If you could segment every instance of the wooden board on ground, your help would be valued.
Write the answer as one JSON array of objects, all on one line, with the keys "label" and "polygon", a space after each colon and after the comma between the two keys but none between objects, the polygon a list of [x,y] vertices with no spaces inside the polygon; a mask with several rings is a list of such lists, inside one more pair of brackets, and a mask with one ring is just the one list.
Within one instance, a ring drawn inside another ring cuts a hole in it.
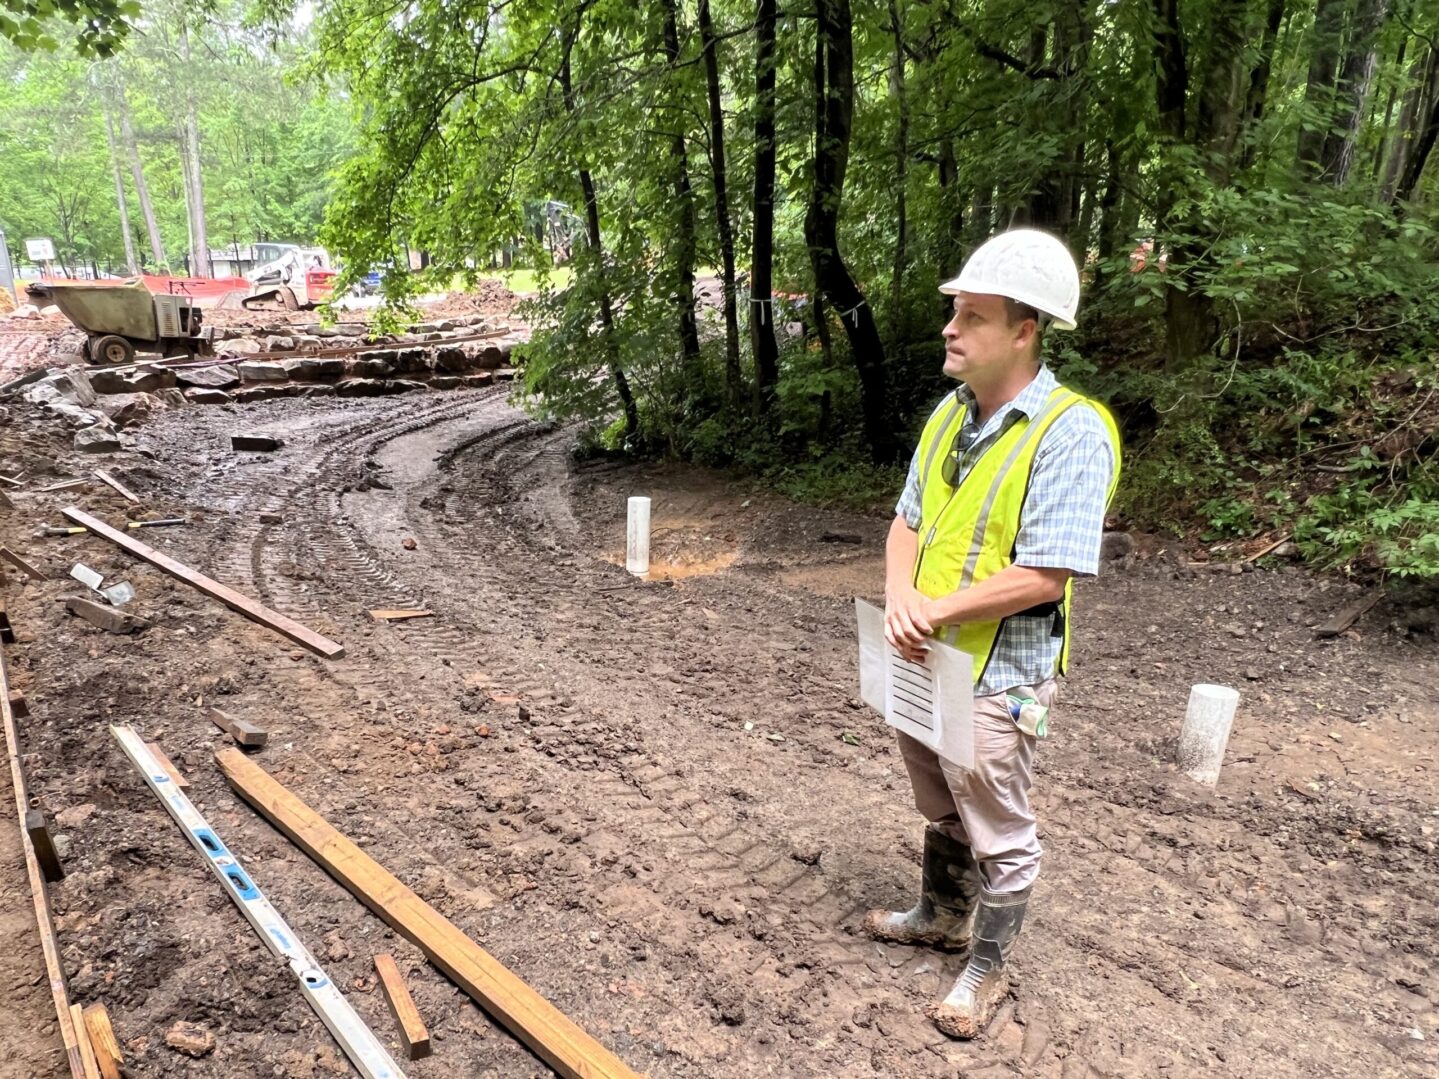
[{"label": "wooden board on ground", "polygon": [[58,482],[44,487],[38,488],[36,492],[43,493],[50,493],[73,489],[88,485],[89,480],[82,478],[76,478]]},{"label": "wooden board on ground", "polygon": [[433,612],[426,610],[379,609],[368,612],[376,621],[396,621],[433,616]]},{"label": "wooden board on ground", "polygon": [[414,1060],[429,1056],[431,1051],[430,1038],[392,954],[383,953],[375,955],[374,959],[382,990],[394,1016],[400,1027],[408,1058]]},{"label": "wooden board on ground", "polygon": [[71,1004],[70,1009],[73,1023],[77,1033],[84,1071],[86,1079],[101,1079],[96,1056],[87,1031],[84,1026],[82,1006],[78,1004]]},{"label": "wooden board on ground", "polygon": [[7,547],[0,546],[0,557],[9,562],[33,579],[40,580],[48,579],[47,575],[37,568],[33,566]]},{"label": "wooden board on ground", "polygon": [[105,1079],[122,1079],[123,1057],[104,1004],[96,1003],[83,1008],[84,1026],[94,1052],[101,1076]]},{"label": "wooden board on ground", "polygon": [[443,972],[565,1079],[639,1079],[635,1072],[359,848],[238,749],[224,749],[215,756],[228,781],[238,793],[380,917],[421,949]]},{"label": "wooden board on ground", "polygon": [[[28,836],[21,827],[21,840],[26,863],[26,870],[41,939],[41,947],[66,1059],[72,1079],[86,1079],[77,1031],[73,1021],[66,983],[50,911],[46,882]],[[9,701],[10,690],[4,656],[0,652],[0,729],[3,733],[17,809],[16,823],[22,825],[28,808],[28,796],[19,754],[18,733]]]},{"label": "wooden board on ground", "polygon": [[180,790],[188,790],[191,786],[190,782],[175,766],[157,742],[145,742],[146,748],[151,752],[170,778]]},{"label": "wooden board on ground", "polygon": [[62,511],[67,518],[108,540],[260,624],[328,659],[344,656],[344,647],[223,584],[195,571],[146,544],[71,506]]},{"label": "wooden board on ground", "polygon": [[15,718],[20,719],[29,717],[28,703],[23,694],[18,690],[11,690],[8,696],[10,707]]},{"label": "wooden board on ground", "polygon": [[132,503],[139,503],[140,499],[119,481],[103,469],[95,469],[94,474],[97,478],[115,490]]},{"label": "wooden board on ground", "polygon": [[1333,638],[1348,629],[1383,598],[1383,589],[1377,589],[1342,608],[1314,630],[1315,637],[1320,639]]},{"label": "wooden board on ground", "polygon": [[212,708],[209,713],[212,722],[242,746],[253,748],[263,747],[268,742],[269,732],[246,720],[235,718],[217,708]]},{"label": "wooden board on ground", "polygon": [[24,822],[27,835],[46,881],[52,883],[58,882],[64,878],[64,870],[59,858],[43,812],[39,808],[27,808]]}]

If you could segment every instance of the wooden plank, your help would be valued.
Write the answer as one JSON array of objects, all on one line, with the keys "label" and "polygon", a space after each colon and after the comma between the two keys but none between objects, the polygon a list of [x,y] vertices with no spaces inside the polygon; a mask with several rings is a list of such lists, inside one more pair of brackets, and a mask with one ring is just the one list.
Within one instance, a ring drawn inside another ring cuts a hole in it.
[{"label": "wooden plank", "polygon": [[104,1004],[97,1003],[85,1007],[82,1012],[85,1030],[88,1034],[101,1076],[105,1079],[122,1079],[123,1057]]},{"label": "wooden plank", "polygon": [[43,487],[37,489],[37,493],[50,493],[74,489],[86,486],[90,481],[84,478],[74,478],[76,479],[65,480]]},{"label": "wooden plank", "polygon": [[94,475],[103,482],[114,489],[130,502],[138,503],[142,500],[104,469],[94,469]]},{"label": "wooden plank", "polygon": [[82,1006],[77,1003],[70,1006],[72,1022],[76,1030],[86,1079],[101,1079],[96,1056],[87,1031],[84,1026]]},{"label": "wooden plank", "polygon": [[10,707],[15,718],[20,719],[29,717],[28,703],[22,692],[18,690],[11,690],[8,695]]},{"label": "wooden plank", "polygon": [[368,612],[376,621],[396,621],[424,617],[433,617],[433,612],[426,610],[379,609]]},{"label": "wooden plank", "polygon": [[1315,637],[1321,639],[1333,638],[1347,630],[1382,599],[1384,594],[1382,588],[1376,588],[1374,591],[1342,608],[1314,630]]},{"label": "wooden plank", "polygon": [[25,819],[25,829],[47,882],[54,883],[63,879],[65,875],[64,870],[59,858],[43,812],[38,808],[27,808]]},{"label": "wooden plank", "polygon": [[11,477],[0,473],[0,481],[12,487],[19,487],[23,485],[21,479],[16,477]]},{"label": "wooden plank", "polygon": [[262,747],[267,744],[269,736],[268,731],[246,720],[236,718],[217,708],[212,708],[209,714],[213,723],[228,734],[240,745],[252,748]]},{"label": "wooden plank", "polygon": [[146,747],[156,759],[175,785],[182,790],[188,790],[191,786],[190,781],[180,772],[164,752],[157,742],[145,742]]},{"label": "wooden plank", "polygon": [[18,555],[7,547],[0,546],[0,557],[8,561],[30,577],[37,580],[44,580],[48,579],[47,575],[37,568],[31,565]]},{"label": "wooden plank", "polygon": [[430,1038],[392,954],[382,953],[375,956],[374,961],[384,995],[400,1027],[408,1058],[414,1060],[429,1056],[431,1052]]},{"label": "wooden plank", "polygon": [[29,806],[24,775],[20,762],[18,734],[9,700],[10,689],[3,652],[0,652],[0,727],[5,739],[12,789],[16,799],[17,823],[21,825],[21,840],[46,970],[66,1058],[72,1079],[86,1079],[76,1027],[73,1022],[66,984],[50,910],[46,883],[23,823]]},{"label": "wooden plank", "polygon": [[71,506],[62,511],[66,517],[209,596],[223,603],[239,613],[328,659],[334,659],[345,655],[343,646],[272,610],[221,583],[195,571],[144,543]]},{"label": "wooden plank", "polygon": [[217,752],[216,761],[235,790],[374,912],[423,951],[435,965],[565,1079],[639,1079],[636,1073],[471,939],[236,748]]}]

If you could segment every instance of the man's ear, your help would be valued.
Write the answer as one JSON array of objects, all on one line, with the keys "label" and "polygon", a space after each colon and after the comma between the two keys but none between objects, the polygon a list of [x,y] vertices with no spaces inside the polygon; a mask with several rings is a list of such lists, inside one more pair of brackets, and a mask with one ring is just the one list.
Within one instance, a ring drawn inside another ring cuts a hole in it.
[{"label": "man's ear", "polygon": [[1036,320],[1027,318],[1023,320],[1016,332],[1013,344],[1016,349],[1027,352],[1032,350],[1033,346],[1037,343],[1039,328]]}]

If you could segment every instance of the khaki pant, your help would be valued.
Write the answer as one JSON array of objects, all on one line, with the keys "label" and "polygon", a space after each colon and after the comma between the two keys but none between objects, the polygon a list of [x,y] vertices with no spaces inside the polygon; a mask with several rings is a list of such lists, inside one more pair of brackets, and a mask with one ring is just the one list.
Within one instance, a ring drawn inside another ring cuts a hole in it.
[{"label": "khaki pant", "polygon": [[[932,824],[956,840],[971,847],[988,889],[1002,894],[1028,888],[1038,876],[1042,850],[1028,796],[1037,739],[1019,730],[1009,713],[1006,693],[974,698],[975,768],[971,773],[949,764],[920,742],[900,732],[898,739],[913,790],[916,807]],[[1033,687],[1033,696],[1047,707],[1052,707],[1057,687],[1052,679]]]}]

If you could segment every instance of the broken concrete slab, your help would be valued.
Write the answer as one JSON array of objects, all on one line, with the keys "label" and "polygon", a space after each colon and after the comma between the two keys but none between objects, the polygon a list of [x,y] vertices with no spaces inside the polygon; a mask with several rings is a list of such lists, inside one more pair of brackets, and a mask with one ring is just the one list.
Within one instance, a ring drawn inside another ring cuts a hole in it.
[{"label": "broken concrete slab", "polygon": [[149,621],[138,616],[123,612],[79,596],[66,596],[61,598],[68,612],[84,619],[104,631],[119,635],[131,634],[144,630],[150,625]]},{"label": "broken concrete slab", "polygon": [[152,392],[156,390],[176,386],[176,374],[172,369],[149,366],[130,370],[117,370],[99,369],[89,377],[95,393],[104,395],[127,393]]},{"label": "broken concrete slab", "polygon": [[43,371],[34,390],[24,396],[29,400],[36,400],[32,394],[44,387],[51,387],[60,398],[73,404],[87,408],[95,405],[97,391],[89,374],[83,369],[78,367],[46,374]]},{"label": "broken concrete slab", "polygon": [[283,363],[272,361],[242,361],[235,365],[237,373],[243,382],[285,381],[288,377]]},{"label": "broken concrete slab", "polygon": [[231,434],[231,445],[234,450],[257,452],[272,452],[281,448],[284,444],[283,440],[276,437],[261,435]]},{"label": "broken concrete slab", "polygon": [[184,387],[191,387],[222,390],[229,389],[240,384],[240,377],[234,365],[226,364],[219,364],[204,367],[176,369],[175,373],[178,384]]},{"label": "broken concrete slab", "polygon": [[107,427],[98,424],[76,431],[73,444],[77,451],[88,453],[109,453],[120,452],[123,447],[118,435]]},{"label": "broken concrete slab", "polygon": [[100,400],[97,407],[119,427],[135,426],[143,422],[154,412],[163,410],[164,406],[154,394],[142,393],[132,393],[110,394]]},{"label": "broken concrete slab", "polygon": [[188,402],[195,404],[224,404],[231,403],[233,399],[231,395],[221,390],[198,388],[191,388],[183,391]]}]

